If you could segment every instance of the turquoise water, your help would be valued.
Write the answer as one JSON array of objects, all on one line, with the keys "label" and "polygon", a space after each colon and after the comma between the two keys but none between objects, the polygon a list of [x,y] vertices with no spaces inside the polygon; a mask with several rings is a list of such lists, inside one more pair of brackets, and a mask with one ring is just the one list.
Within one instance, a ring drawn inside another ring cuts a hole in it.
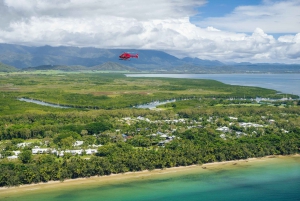
[{"label": "turquoise water", "polygon": [[269,201],[300,200],[300,157],[288,157],[286,158],[273,158],[263,162],[246,162],[235,165],[226,165],[215,168],[207,167],[207,169],[197,168],[195,170],[177,173],[156,175],[151,178],[139,179],[134,181],[113,183],[105,185],[101,184],[94,184],[88,187],[73,187],[69,189],[57,189],[51,192],[33,192],[32,194],[20,196],[16,195],[7,197],[0,197],[0,200],[13,201],[11,200],[33,201],[37,200],[50,201],[63,201],[67,200],[78,201],[96,201],[100,200],[119,201],[158,201],[178,201],[187,200],[191,201],[206,200],[222,201],[231,200],[229,201],[242,200]]}]

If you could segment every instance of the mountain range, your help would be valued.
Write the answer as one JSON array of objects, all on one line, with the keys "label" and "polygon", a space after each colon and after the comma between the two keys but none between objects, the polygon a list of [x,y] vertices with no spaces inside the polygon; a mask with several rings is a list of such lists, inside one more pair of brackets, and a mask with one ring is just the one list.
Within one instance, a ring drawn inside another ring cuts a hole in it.
[{"label": "mountain range", "polygon": [[[77,70],[92,70],[115,71],[148,72],[189,73],[239,73],[256,72],[267,73],[265,72],[282,73],[289,72],[296,73],[300,73],[300,65],[274,64],[268,64],[236,63],[226,64],[216,60],[204,60],[197,58],[186,57],[181,59],[162,51],[154,50],[115,49],[103,49],[91,47],[74,47],[64,46],[54,47],[50,46],[32,47],[22,45],[8,44],[0,43],[0,71],[33,70],[64,70],[68,71]],[[128,61],[120,60],[118,56],[124,52],[139,53],[139,58],[137,59],[133,58]]]}]

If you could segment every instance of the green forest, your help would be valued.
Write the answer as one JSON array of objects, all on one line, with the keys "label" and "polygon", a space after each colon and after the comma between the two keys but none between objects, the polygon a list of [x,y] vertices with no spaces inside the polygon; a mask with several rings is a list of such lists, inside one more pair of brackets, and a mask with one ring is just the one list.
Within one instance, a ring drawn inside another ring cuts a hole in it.
[{"label": "green forest", "polygon": [[[94,72],[88,73],[79,73],[43,72],[33,74],[25,72],[21,73],[4,73],[0,75],[0,186],[13,186],[57,180],[106,175],[131,171],[149,170],[214,162],[243,159],[273,155],[288,155],[300,153],[300,104],[299,97],[290,94],[286,100],[274,90],[252,87],[227,85],[217,81],[209,80],[158,78],[132,78],[124,75]],[[173,100],[152,110],[139,108],[136,106],[156,101],[164,101]],[[22,101],[20,97],[68,107],[62,108],[45,106]],[[264,98],[262,102],[256,101],[256,97]],[[33,149],[46,151],[34,153]]]}]

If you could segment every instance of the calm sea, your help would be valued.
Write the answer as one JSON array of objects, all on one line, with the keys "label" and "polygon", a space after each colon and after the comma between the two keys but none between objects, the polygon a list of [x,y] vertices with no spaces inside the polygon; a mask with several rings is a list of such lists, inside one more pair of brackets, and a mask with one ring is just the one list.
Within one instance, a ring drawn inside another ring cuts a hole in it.
[{"label": "calm sea", "polygon": [[224,83],[234,85],[249,86],[253,86],[267,88],[277,90],[278,92],[292,94],[300,96],[300,74],[127,74],[128,77],[159,77],[178,78],[201,79],[211,79],[223,82]]},{"label": "calm sea", "polygon": [[205,169],[199,167],[194,170],[184,172],[168,174],[163,174],[159,176],[140,178],[133,181],[113,183],[102,185],[94,183],[89,186],[83,186],[79,185],[68,189],[57,189],[52,191],[44,192],[34,191],[21,195],[16,194],[12,196],[2,195],[0,191],[0,200],[11,201],[15,200],[30,201],[64,201],[68,200],[77,201],[170,201],[200,201],[204,200],[223,201],[283,201],[300,200],[300,156],[294,157],[274,158],[263,161],[239,162],[235,165],[231,164],[223,165],[214,168],[209,166]]}]

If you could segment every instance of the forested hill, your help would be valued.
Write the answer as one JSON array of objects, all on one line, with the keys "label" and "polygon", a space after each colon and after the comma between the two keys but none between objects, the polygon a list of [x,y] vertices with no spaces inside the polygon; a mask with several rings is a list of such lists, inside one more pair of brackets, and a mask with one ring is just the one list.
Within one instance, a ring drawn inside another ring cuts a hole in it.
[{"label": "forested hill", "polygon": [[36,71],[40,70],[45,71],[51,70],[70,71],[83,71],[87,70],[100,71],[112,71],[110,72],[119,71],[117,72],[122,71],[136,72],[140,71],[134,68],[122,65],[118,63],[112,62],[107,62],[100,65],[98,65],[91,67],[80,66],[76,65],[72,66],[60,65],[45,65],[33,67],[31,67],[20,69],[23,71]]},{"label": "forested hill", "polygon": [[[170,73],[300,73],[300,64],[291,65],[281,64],[268,64],[236,63],[226,64],[216,60],[205,60],[198,58],[194,58],[186,57],[181,59],[162,51],[154,50],[115,49],[103,49],[91,47],[86,47],[82,48],[61,46],[57,47],[48,46],[36,47],[31,47],[19,45],[7,44],[0,44],[0,62],[7,65],[13,66],[19,69],[30,68],[29,70],[40,70],[43,68],[54,70],[64,70],[68,71],[77,70],[97,70],[120,71],[139,71],[157,73],[161,73],[165,72]],[[124,52],[139,53],[139,59],[133,58],[128,61],[119,60],[119,55]],[[0,68],[0,72],[7,71]]]},{"label": "forested hill", "polygon": [[0,63],[0,72],[14,72],[18,70],[18,69],[12,66],[7,65],[2,63]]}]

